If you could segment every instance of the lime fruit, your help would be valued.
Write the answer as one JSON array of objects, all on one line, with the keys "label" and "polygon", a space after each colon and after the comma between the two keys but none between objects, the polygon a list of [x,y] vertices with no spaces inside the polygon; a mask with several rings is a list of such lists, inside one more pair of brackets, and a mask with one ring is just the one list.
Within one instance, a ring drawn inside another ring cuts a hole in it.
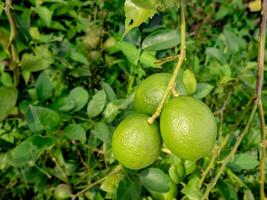
[{"label": "lime fruit", "polygon": [[67,199],[71,197],[71,189],[69,185],[65,184],[59,184],[55,189],[54,195],[55,193],[55,198],[59,200]]},{"label": "lime fruit", "polygon": [[143,81],[142,82],[137,88],[134,101],[135,109],[138,112],[148,114],[150,115],[154,113],[163,96],[165,90],[171,77],[171,74],[167,73],[157,73],[150,76]]},{"label": "lime fruit", "polygon": [[160,119],[160,129],[163,141],[170,150],[176,155],[181,158],[188,160],[197,160],[209,154],[211,151],[215,143],[217,134],[217,129],[215,119],[212,113],[206,104],[201,101],[189,96],[180,96],[170,100],[164,107]]},{"label": "lime fruit", "polygon": [[152,164],[156,160],[159,155],[161,147],[162,142],[157,125],[155,124],[150,125],[147,121],[148,116],[144,114],[133,114],[122,121],[115,130],[112,139],[112,149],[115,156],[120,163],[126,167],[130,169],[141,169],[146,167]]}]

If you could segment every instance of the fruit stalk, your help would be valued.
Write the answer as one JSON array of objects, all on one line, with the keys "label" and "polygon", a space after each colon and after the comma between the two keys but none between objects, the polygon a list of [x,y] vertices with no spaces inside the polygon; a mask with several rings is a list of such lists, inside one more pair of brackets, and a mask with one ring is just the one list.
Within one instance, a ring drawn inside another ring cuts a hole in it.
[{"label": "fruit stalk", "polygon": [[180,69],[182,65],[186,55],[186,42],[185,44],[186,39],[186,35],[185,28],[186,30],[185,19],[185,4],[184,0],[181,0],[180,3],[180,9],[181,21],[180,30],[181,38],[180,51],[179,58],[174,71],[166,89],[165,88],[164,94],[155,112],[152,116],[147,119],[148,123],[153,124],[157,117],[159,117],[166,100],[168,96],[170,91],[174,88],[176,81],[177,76]]},{"label": "fruit stalk", "polygon": [[261,137],[260,156],[260,181],[259,179],[260,185],[260,199],[263,200],[265,199],[264,185],[265,179],[265,163],[266,151],[266,147],[264,143],[266,136],[265,126],[264,111],[262,103],[262,91],[264,76],[264,65],[265,45],[266,29],[267,7],[267,0],[263,0],[262,3],[262,13],[260,28],[259,42],[258,57],[257,73],[256,94],[256,102],[258,107],[260,124]]},{"label": "fruit stalk", "polygon": [[20,77],[20,72],[18,68],[19,60],[19,58],[17,50],[15,44],[15,40],[17,32],[16,28],[16,24],[12,14],[12,0],[6,0],[5,2],[5,6],[4,10],[7,16],[9,22],[10,28],[10,33],[9,40],[8,44],[6,48],[9,52],[10,56],[11,56],[10,69],[12,69],[14,74],[14,84],[15,88],[19,83]]}]

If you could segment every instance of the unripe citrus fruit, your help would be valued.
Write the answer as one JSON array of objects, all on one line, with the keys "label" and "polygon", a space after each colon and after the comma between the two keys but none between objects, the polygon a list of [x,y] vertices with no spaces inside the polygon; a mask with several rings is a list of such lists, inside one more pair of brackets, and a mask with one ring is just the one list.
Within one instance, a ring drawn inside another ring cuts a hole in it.
[{"label": "unripe citrus fruit", "polygon": [[69,185],[65,184],[59,184],[55,189],[55,198],[59,200],[67,199],[71,197],[71,189]]},{"label": "unripe citrus fruit", "polygon": [[164,107],[160,119],[160,128],[162,137],[164,142],[169,149],[176,155],[181,158],[188,160],[197,160],[209,154],[214,146],[217,134],[217,129],[215,119],[212,113],[206,104],[192,97],[184,96],[180,96],[170,100]]},{"label": "unripe citrus fruit", "polygon": [[134,103],[136,111],[142,113],[148,114],[150,115],[154,113],[163,96],[165,90],[171,77],[171,74],[167,73],[157,73],[150,76],[141,83],[138,87],[136,91]]},{"label": "unripe citrus fruit", "polygon": [[152,164],[156,160],[159,155],[161,147],[161,143],[162,143],[158,128],[156,124],[149,124],[147,121],[148,116],[144,114],[133,114],[125,119],[119,124],[114,133],[112,139],[112,149],[115,156],[120,163],[126,167],[132,169],[139,169],[144,168]]}]

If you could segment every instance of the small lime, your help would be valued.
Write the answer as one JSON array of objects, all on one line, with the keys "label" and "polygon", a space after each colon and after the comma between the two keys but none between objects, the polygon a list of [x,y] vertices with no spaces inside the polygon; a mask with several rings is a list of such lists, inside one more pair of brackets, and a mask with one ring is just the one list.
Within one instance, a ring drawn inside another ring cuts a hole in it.
[{"label": "small lime", "polygon": [[136,91],[134,103],[136,111],[142,113],[151,115],[152,114],[156,111],[156,109],[162,98],[165,90],[171,77],[171,74],[167,73],[157,73],[150,76],[141,83],[138,87]]},{"label": "small lime", "polygon": [[122,121],[118,126],[115,131],[113,135],[112,142],[112,149],[115,156],[120,163],[126,167],[132,169],[141,169],[146,167],[152,164],[156,160],[159,155],[162,143],[158,128],[156,124],[149,124],[147,121],[148,116],[144,114],[133,114]]}]

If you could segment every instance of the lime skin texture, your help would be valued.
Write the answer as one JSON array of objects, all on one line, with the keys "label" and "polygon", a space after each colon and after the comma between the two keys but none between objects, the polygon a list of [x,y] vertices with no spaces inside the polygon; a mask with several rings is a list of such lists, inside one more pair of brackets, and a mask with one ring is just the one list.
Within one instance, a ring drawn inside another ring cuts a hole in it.
[{"label": "lime skin texture", "polygon": [[115,130],[113,134],[112,141],[112,149],[114,154],[116,158],[121,164],[130,169],[135,169],[135,170],[144,168],[150,165],[156,160],[160,153],[162,142],[158,127],[155,123],[150,125],[147,121],[149,116],[144,114],[134,114],[129,116],[121,122]]},{"label": "lime skin texture", "polygon": [[217,128],[215,119],[211,111],[208,106],[201,101],[192,97],[186,96],[180,96],[170,100],[164,107],[160,119],[160,128],[161,134],[163,141],[168,148],[177,156],[184,159],[194,161],[208,155],[211,151],[215,143],[217,135]]}]

